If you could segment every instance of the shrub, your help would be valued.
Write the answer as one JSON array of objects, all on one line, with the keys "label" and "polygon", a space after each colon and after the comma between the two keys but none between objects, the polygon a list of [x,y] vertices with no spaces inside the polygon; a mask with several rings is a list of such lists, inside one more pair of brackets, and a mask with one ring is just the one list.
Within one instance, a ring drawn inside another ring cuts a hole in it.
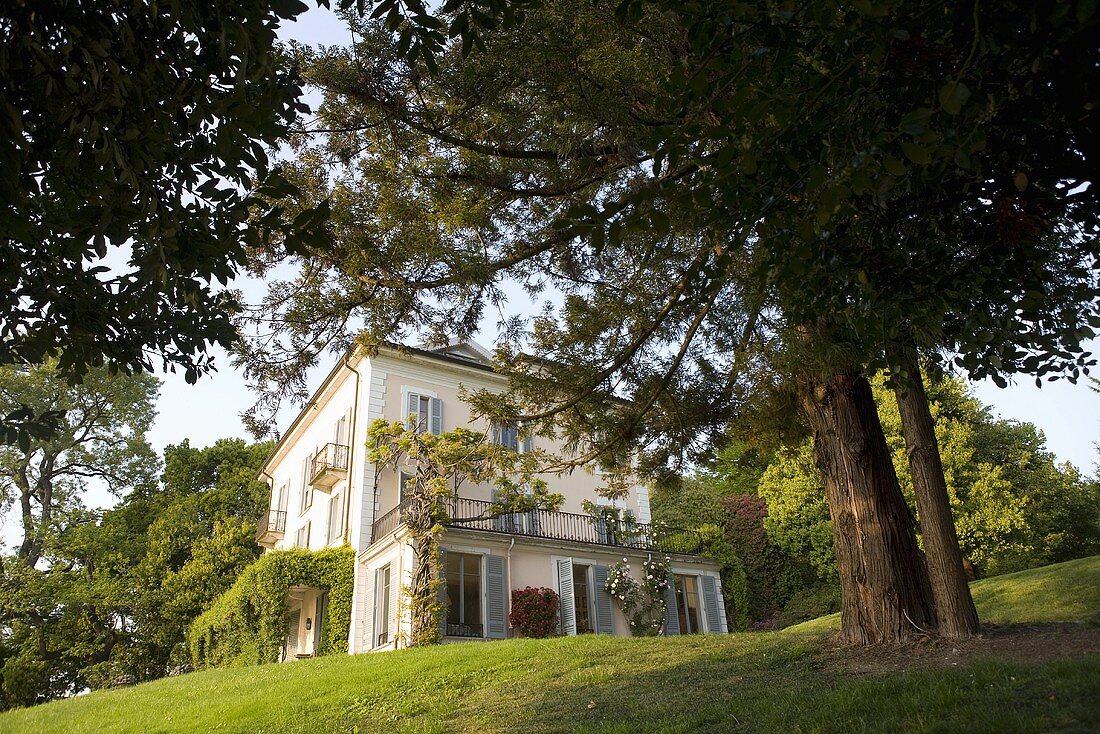
[{"label": "shrub", "polygon": [[257,664],[277,661],[289,619],[286,597],[290,587],[297,585],[326,589],[329,594],[328,613],[322,624],[322,644],[317,655],[346,651],[350,622],[355,553],[349,546],[313,552],[298,549],[268,553],[244,570],[230,589],[216,599],[210,607],[191,624],[187,638],[194,668]]},{"label": "shrub", "polygon": [[509,622],[519,636],[531,638],[544,638],[553,636],[558,633],[560,603],[558,594],[553,589],[542,587],[527,587],[513,590],[511,597],[511,612],[509,616]]}]

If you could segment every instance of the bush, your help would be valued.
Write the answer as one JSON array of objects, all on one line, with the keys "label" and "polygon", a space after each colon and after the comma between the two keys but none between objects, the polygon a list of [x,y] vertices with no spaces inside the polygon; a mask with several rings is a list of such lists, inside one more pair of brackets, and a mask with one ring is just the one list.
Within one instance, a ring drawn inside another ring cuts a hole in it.
[{"label": "bush", "polygon": [[328,613],[323,622],[320,655],[346,651],[350,622],[354,567],[354,552],[349,546],[313,552],[298,549],[268,553],[244,570],[231,588],[215,600],[209,608],[192,623],[187,636],[193,664],[196,669],[277,662],[289,619],[286,596],[290,586],[300,585],[323,589],[329,592]]},{"label": "bush", "polygon": [[558,633],[560,603],[558,594],[554,590],[543,587],[527,587],[513,590],[511,597],[511,612],[509,616],[509,622],[519,636],[530,638],[544,638],[554,636]]}]

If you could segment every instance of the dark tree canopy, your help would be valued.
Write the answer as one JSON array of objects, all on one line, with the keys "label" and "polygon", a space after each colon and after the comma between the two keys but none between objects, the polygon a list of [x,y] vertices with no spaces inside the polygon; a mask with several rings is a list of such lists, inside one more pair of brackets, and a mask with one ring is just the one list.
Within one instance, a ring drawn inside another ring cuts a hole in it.
[{"label": "dark tree canopy", "polygon": [[303,106],[299,81],[276,43],[278,25],[307,9],[296,0],[176,0],[149,2],[52,0],[4,3],[0,22],[0,363],[33,363],[54,355],[62,372],[79,378],[89,366],[108,364],[127,371],[151,370],[158,359],[165,367],[184,369],[190,382],[209,367],[208,345],[231,343],[235,333],[229,318],[236,305],[223,287],[244,263],[250,191],[268,168],[266,149],[282,139]]},{"label": "dark tree canopy", "polygon": [[[468,336],[503,298],[506,283],[521,282],[535,298],[551,290],[565,295],[559,306],[530,322],[505,317],[501,361],[526,399],[522,406],[484,406],[573,422],[576,436],[610,425],[602,441],[709,445],[708,436],[754,387],[745,366],[764,358],[780,373],[836,365],[885,366],[893,342],[911,343],[941,359],[952,356],[974,377],[1020,372],[1076,374],[1092,360],[1082,346],[1097,324],[1096,108],[1089,102],[1097,81],[1096,17],[1085,8],[1071,17],[1044,3],[926,9],[895,3],[848,7],[814,1],[789,12],[764,3],[618,3],[548,3],[484,35],[485,49],[464,59],[456,48],[438,56],[436,72],[410,55],[389,28],[353,18],[357,47],[303,57],[306,78],[326,91],[315,136],[303,136],[289,178],[305,192],[297,206],[331,205],[330,245],[309,252],[301,278],[275,287],[261,317],[279,322],[274,338],[245,350],[251,376],[272,395],[300,390],[302,371],[326,344],[345,348],[365,321],[370,340]],[[548,359],[537,372],[515,357],[524,350]]]}]

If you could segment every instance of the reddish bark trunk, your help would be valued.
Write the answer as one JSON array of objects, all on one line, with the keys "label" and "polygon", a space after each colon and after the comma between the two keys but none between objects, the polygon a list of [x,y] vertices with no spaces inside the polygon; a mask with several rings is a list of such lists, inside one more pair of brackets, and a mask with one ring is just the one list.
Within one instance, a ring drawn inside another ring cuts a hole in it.
[{"label": "reddish bark trunk", "polygon": [[907,348],[899,348],[892,353],[893,361],[907,373],[906,380],[896,380],[894,390],[900,412],[902,431],[906,446],[931,586],[941,635],[951,638],[968,637],[980,632],[980,624],[967,581],[967,576],[953,520],[947,487],[932,418],[915,351]]},{"label": "reddish bark trunk", "polygon": [[842,596],[842,641],[864,645],[903,641],[935,627],[935,615],[927,571],[916,541],[914,519],[903,499],[868,381],[856,371],[847,371],[801,381],[798,396],[814,434],[815,462],[823,474],[832,523]]}]

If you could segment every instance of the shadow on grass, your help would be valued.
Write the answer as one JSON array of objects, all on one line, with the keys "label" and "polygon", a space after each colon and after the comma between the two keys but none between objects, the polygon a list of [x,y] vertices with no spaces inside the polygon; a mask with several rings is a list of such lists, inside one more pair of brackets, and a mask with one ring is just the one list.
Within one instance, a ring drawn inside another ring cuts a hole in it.
[{"label": "shadow on grass", "polygon": [[1100,687],[1100,656],[1031,664],[985,659],[954,667],[871,674],[838,673],[819,637],[741,635],[742,644],[734,645],[712,638],[684,638],[681,645],[646,645],[644,640],[613,650],[577,646],[563,674],[530,687],[519,681],[507,689],[491,687],[474,692],[448,724],[447,730],[488,732],[579,732],[585,734],[727,732],[975,731],[980,732],[1099,731],[1100,711],[1095,699]]}]

